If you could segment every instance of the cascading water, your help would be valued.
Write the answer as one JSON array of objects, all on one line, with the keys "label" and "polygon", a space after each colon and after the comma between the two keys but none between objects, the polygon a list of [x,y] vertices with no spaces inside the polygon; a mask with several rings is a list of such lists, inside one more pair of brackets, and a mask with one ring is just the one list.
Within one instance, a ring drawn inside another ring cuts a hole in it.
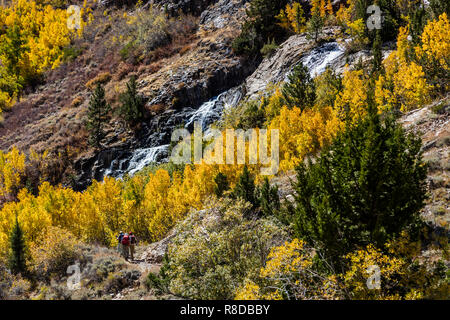
[{"label": "cascading water", "polygon": [[[313,49],[306,55],[302,57],[301,61],[308,69],[312,78],[324,72],[327,67],[331,66],[334,62],[339,60],[345,53],[345,49],[341,45],[336,42],[330,42],[322,45]],[[284,82],[288,82],[288,75],[292,72],[288,72],[285,77]]]},{"label": "cascading water", "polygon": [[131,175],[143,169],[147,164],[158,162],[166,158],[168,154],[169,145],[163,145],[149,148],[138,149],[134,151],[127,170],[128,174]]},{"label": "cascading water", "polygon": [[162,161],[167,158],[169,145],[161,145],[161,146],[145,148],[140,148],[135,150],[131,153],[131,157],[123,159],[114,159],[111,163],[110,167],[105,171],[104,176],[113,176],[117,178],[122,178],[125,173],[127,173],[131,176],[137,172],[141,170],[146,166],[152,163],[164,162]]},{"label": "cascading water", "polygon": [[[186,115],[184,127],[192,131],[195,122],[200,122],[205,135],[207,135],[211,124],[220,119],[223,113],[223,110],[237,105],[242,97],[241,87],[234,87],[224,92],[204,103],[197,109],[191,109],[183,110]],[[165,144],[157,146],[136,149],[128,156],[118,159],[114,159],[108,169],[105,170],[104,175],[118,178],[122,178],[126,172],[131,176],[142,169],[146,166],[152,163],[161,163],[167,161],[169,157],[169,145]]]},{"label": "cascading water", "polygon": [[309,54],[302,58],[302,62],[308,69],[310,71],[311,77],[315,77],[325,71],[327,66],[329,66],[335,61],[341,58],[345,54],[345,49],[336,42],[330,42],[322,45],[310,51]]},{"label": "cascading water", "polygon": [[189,129],[193,129],[194,122],[200,123],[203,131],[206,131],[211,124],[215,121],[220,119],[223,113],[223,110],[227,108],[236,106],[239,102],[242,96],[240,87],[236,87],[226,91],[222,93],[210,100],[202,104],[198,109],[193,111],[188,118],[185,124],[185,128]]}]

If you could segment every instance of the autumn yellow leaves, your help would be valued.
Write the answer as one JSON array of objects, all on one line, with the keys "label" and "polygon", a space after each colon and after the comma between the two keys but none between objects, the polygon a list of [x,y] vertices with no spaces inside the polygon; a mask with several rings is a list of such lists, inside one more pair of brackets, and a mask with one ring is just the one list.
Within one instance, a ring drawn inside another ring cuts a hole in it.
[{"label": "autumn yellow leaves", "polygon": [[67,11],[62,9],[56,9],[49,5],[45,6],[38,4],[34,1],[22,0],[14,0],[10,6],[0,6],[0,109],[4,110],[11,107],[17,100],[21,90],[24,86],[38,79],[45,70],[57,67],[61,62],[63,55],[63,48],[68,45],[75,36],[81,34],[82,30],[70,30],[67,25]]},{"label": "autumn yellow leaves", "polygon": [[132,230],[148,241],[156,241],[165,235],[175,223],[181,218],[192,208],[200,209],[206,196],[212,193],[213,185],[214,168],[209,166],[201,166],[194,171],[188,165],[182,173],[174,171],[172,178],[166,170],[158,170],[153,174],[145,176],[138,175],[126,181],[122,181],[107,177],[103,182],[95,182],[84,192],[76,192],[71,189],[58,186],[52,186],[46,181],[39,187],[39,196],[34,196],[25,189],[21,190],[18,195],[18,202],[7,202],[0,212],[0,242],[3,248],[7,248],[7,241],[8,235],[17,215],[20,223],[27,237],[27,241],[31,244],[37,241],[48,227],[55,226],[69,231],[78,238],[88,242],[93,242],[111,245],[115,243],[115,233],[120,229]]},{"label": "autumn yellow leaves", "polygon": [[409,33],[409,25],[405,27],[400,28],[397,40],[397,50],[391,53],[384,62],[385,74],[380,76],[376,83],[375,99],[381,110],[388,110],[399,106],[401,111],[409,111],[413,109],[424,105],[431,100],[432,91],[439,91],[446,90],[448,85],[444,74],[448,73],[450,61],[450,24],[447,16],[444,12],[438,20],[430,21],[425,27],[420,39],[420,44],[414,45],[408,37]]}]

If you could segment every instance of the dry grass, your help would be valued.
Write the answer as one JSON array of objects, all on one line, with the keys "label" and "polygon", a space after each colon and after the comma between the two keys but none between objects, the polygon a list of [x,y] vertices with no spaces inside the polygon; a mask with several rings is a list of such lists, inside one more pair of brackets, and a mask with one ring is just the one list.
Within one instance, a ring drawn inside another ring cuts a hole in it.
[{"label": "dry grass", "polygon": [[85,85],[88,89],[93,90],[97,84],[104,84],[110,81],[111,79],[112,78],[110,73],[108,72],[104,72],[100,73],[95,77],[87,82]]}]

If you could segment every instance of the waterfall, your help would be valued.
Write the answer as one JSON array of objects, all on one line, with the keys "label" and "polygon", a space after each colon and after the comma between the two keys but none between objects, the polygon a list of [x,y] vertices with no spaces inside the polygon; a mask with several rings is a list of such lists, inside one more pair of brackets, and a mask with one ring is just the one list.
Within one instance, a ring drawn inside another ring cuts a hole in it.
[{"label": "waterfall", "polygon": [[162,145],[160,146],[147,148],[137,149],[134,151],[127,169],[128,174],[131,176],[135,173],[141,170],[146,166],[152,163],[163,162],[161,161],[168,157],[168,153],[169,145]]},{"label": "waterfall", "polygon": [[161,145],[161,146],[145,148],[141,148],[134,150],[129,158],[121,159],[114,159],[111,163],[110,167],[105,170],[104,176],[112,176],[116,178],[122,178],[125,173],[127,173],[131,176],[137,172],[141,170],[146,166],[152,163],[156,163],[163,162],[168,156],[168,151],[169,145]]},{"label": "waterfall", "polygon": [[223,110],[231,107],[235,107],[239,102],[242,97],[242,93],[240,87],[235,87],[224,92],[204,103],[196,110],[193,111],[188,118],[185,124],[185,128],[191,129],[195,121],[201,123],[203,131],[206,131],[213,122],[220,119],[223,113]]},{"label": "waterfall", "polygon": [[311,77],[315,77],[325,71],[327,66],[331,65],[335,61],[341,58],[344,54],[345,50],[336,42],[330,42],[322,45],[316,48],[309,52],[302,60],[303,63],[308,69],[310,71]]},{"label": "waterfall", "polygon": [[[340,45],[336,42],[329,42],[315,48],[310,51],[306,55],[302,57],[301,61],[308,69],[312,78],[324,72],[328,66],[332,66],[334,62],[339,60],[345,53],[345,49]],[[288,82],[288,76],[291,72],[290,70],[285,77],[284,82]]]},{"label": "waterfall", "polygon": [[[185,115],[185,128],[192,131],[194,122],[200,122],[205,135],[207,135],[211,124],[222,117],[224,109],[235,107],[239,102],[242,97],[241,87],[234,87],[224,92],[204,103],[197,109],[187,108],[184,113]],[[165,144],[157,146],[141,148],[133,150],[130,156],[114,159],[104,173],[104,176],[112,176],[121,179],[126,172],[131,176],[142,169],[146,166],[152,163],[161,163],[167,161],[169,157],[169,145]]]}]

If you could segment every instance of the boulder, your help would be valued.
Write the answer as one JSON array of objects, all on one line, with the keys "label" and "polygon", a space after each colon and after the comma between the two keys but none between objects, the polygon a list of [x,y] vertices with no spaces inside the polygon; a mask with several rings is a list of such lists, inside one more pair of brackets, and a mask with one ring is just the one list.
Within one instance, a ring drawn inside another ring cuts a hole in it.
[{"label": "boulder", "polygon": [[145,263],[157,264],[161,263],[168,249],[168,246],[175,235],[175,229],[173,229],[165,238],[157,242],[150,244],[141,257],[140,260],[147,262]]}]

